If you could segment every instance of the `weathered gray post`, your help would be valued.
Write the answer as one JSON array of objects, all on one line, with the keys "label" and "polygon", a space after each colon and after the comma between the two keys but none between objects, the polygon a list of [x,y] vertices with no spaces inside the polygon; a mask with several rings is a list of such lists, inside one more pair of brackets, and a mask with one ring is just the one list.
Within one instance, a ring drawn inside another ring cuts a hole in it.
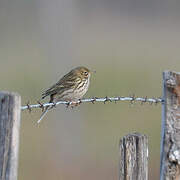
[{"label": "weathered gray post", "polygon": [[161,154],[160,175],[160,179],[163,180],[180,180],[180,73],[179,73],[167,71],[163,73],[163,98],[165,101],[162,106],[162,129],[161,148]]},{"label": "weathered gray post", "polygon": [[18,151],[19,141],[20,121],[21,103],[21,99],[19,95],[14,93],[4,92],[0,92],[0,180],[17,180],[18,159]]},{"label": "weathered gray post", "polygon": [[120,167],[119,174],[119,180],[147,180],[148,178],[148,141],[146,136],[138,133],[133,133],[135,134],[130,134],[124,137],[120,140],[120,160],[119,169]]}]

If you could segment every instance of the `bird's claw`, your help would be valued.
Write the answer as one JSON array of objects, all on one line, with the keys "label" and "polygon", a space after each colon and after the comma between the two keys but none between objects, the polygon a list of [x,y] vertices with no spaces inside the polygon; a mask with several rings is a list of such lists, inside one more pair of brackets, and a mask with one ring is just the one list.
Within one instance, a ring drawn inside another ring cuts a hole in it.
[{"label": "bird's claw", "polygon": [[81,101],[76,102],[78,101],[70,101],[72,102],[68,102],[66,105],[67,108],[70,107],[73,109],[75,107],[81,104]]}]

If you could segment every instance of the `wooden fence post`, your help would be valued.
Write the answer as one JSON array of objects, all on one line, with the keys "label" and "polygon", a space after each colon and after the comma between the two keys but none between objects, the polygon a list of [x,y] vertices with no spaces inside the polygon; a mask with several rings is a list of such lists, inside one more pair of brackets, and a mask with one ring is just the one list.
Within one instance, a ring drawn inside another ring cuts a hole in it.
[{"label": "wooden fence post", "polygon": [[160,175],[160,180],[179,180],[180,178],[180,73],[179,73],[167,71],[163,73],[163,98],[165,101],[162,107],[162,128],[161,147],[161,154]]},{"label": "wooden fence post", "polygon": [[146,136],[138,133],[133,133],[135,134],[130,134],[124,137],[120,140],[120,160],[119,169],[120,167],[119,176],[119,180],[147,180],[148,178],[148,141]]},{"label": "wooden fence post", "polygon": [[4,92],[1,91],[0,94],[0,180],[17,180],[18,159],[18,153],[19,139],[20,121],[21,103],[21,99],[19,95],[14,93]]}]

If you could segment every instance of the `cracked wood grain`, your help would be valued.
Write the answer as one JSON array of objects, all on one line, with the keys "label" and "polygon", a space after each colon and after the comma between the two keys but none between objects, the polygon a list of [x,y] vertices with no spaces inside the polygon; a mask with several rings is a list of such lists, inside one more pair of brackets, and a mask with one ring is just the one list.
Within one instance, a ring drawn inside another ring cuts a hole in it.
[{"label": "cracked wood grain", "polygon": [[135,134],[130,134],[124,137],[120,140],[120,154],[119,173],[119,180],[147,180],[148,178],[148,140],[146,136],[138,133],[133,133]]},{"label": "cracked wood grain", "polygon": [[0,94],[0,180],[17,180],[18,159],[18,153],[19,139],[20,121],[21,103],[21,99],[19,95],[18,94],[1,91]]},{"label": "cracked wood grain", "polygon": [[163,73],[163,98],[165,102],[163,103],[162,108],[162,126],[161,145],[161,154],[160,175],[160,180],[180,180],[180,73],[173,72],[169,71],[167,71]]}]

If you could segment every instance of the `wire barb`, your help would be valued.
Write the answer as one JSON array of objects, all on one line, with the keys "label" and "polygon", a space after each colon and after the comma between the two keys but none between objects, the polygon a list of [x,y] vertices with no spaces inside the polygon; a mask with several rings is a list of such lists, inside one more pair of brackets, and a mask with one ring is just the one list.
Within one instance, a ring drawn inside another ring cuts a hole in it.
[{"label": "wire barb", "polygon": [[[96,101],[96,97],[93,97],[91,102],[92,102],[93,105]],[[82,101],[81,100],[81,102],[82,102]]]},{"label": "wire barb", "polygon": [[29,112],[30,114],[32,110],[30,105],[30,101],[28,101],[26,105],[28,110],[29,110]]},{"label": "wire barb", "polygon": [[134,103],[135,99],[135,94],[134,94],[130,97],[132,98],[130,102],[132,105]]},{"label": "wire barb", "polygon": [[42,110],[43,113],[44,109],[44,105],[39,101],[36,102],[40,105],[40,107]]},{"label": "wire barb", "polygon": [[104,104],[108,101],[110,101],[110,99],[106,96],[104,100]]},{"label": "wire barb", "polygon": [[[160,103],[164,103],[164,101],[161,97],[159,98],[148,98],[147,96],[145,97],[135,97],[135,95],[127,97],[122,96],[112,97],[107,97],[101,98],[95,97],[87,99],[79,99],[77,103],[77,104],[86,103],[90,102],[94,104],[96,102],[103,102],[105,104],[107,101],[112,102],[114,101],[116,103],[118,101],[129,101],[130,103],[134,103],[135,101],[140,102],[141,102],[141,104],[147,103],[152,104],[158,105],[156,104]],[[73,102],[64,101],[60,101],[55,103],[44,103],[44,104],[38,101],[36,102],[39,104],[34,104],[30,105],[29,102],[26,105],[21,107],[21,110],[25,110],[28,109],[30,113],[33,107],[34,108],[41,108],[42,110],[43,111],[45,107],[50,106],[54,107],[60,104],[63,104],[67,106],[65,107],[69,107]]]}]

